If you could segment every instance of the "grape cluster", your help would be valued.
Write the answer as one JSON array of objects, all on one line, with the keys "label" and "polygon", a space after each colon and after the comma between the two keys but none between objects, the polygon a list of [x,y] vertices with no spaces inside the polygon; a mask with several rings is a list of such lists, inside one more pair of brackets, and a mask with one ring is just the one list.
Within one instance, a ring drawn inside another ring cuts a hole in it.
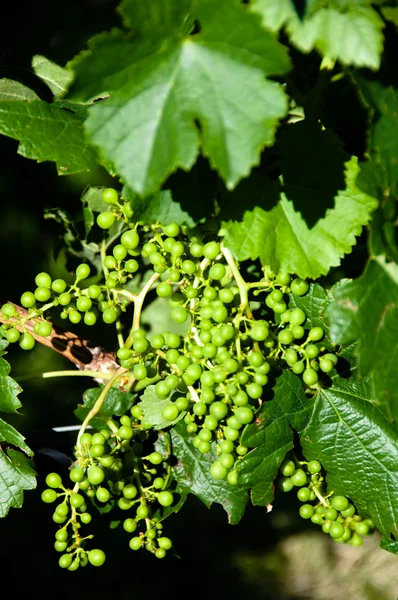
[{"label": "grape cluster", "polygon": [[[41,273],[35,278],[36,290],[23,293],[21,303],[28,311],[28,317],[19,316],[12,304],[2,306],[2,332],[11,343],[27,321],[33,321],[35,335],[51,334],[51,326],[46,319],[47,312],[55,307],[61,308],[60,317],[76,324],[82,321],[89,326],[99,322],[117,326],[119,347],[117,357],[121,365],[112,383],[136,394],[150,386],[163,406],[162,415],[166,428],[182,418],[196,451],[204,455],[208,454],[212,478],[238,485],[237,463],[249,450],[240,440],[244,427],[254,422],[272,373],[281,368],[290,369],[301,378],[307,393],[313,394],[338,361],[319,326],[312,326],[296,300],[309,292],[308,282],[284,273],[274,274],[266,267],[253,276],[240,268],[231,253],[205,225],[191,230],[174,223],[148,225],[136,222],[130,205],[114,189],[105,189],[102,196],[110,208],[97,216],[97,225],[106,232],[118,220],[126,226],[105,245],[102,257],[103,280],[90,283],[90,266],[83,263],[77,267],[74,281],[70,286],[62,279],[52,280],[48,273]],[[138,404],[118,422],[109,421],[104,429],[92,436],[84,431],[90,420],[84,422],[76,446],[77,465],[70,473],[75,488],[57,493],[51,489],[44,492],[43,500],[54,501],[61,495],[63,499],[54,514],[54,521],[64,524],[62,530],[71,530],[71,536],[59,542],[58,547],[67,548],[67,558],[61,557],[63,567],[92,562],[83,550],[86,538],[81,538],[79,529],[88,519],[86,496],[94,501],[132,512],[124,521],[124,529],[131,534],[144,522],[145,529],[129,541],[133,550],[144,547],[161,559],[171,546],[170,539],[162,537],[161,510],[174,505],[175,499],[170,488],[170,467],[155,450],[143,456],[152,424]],[[139,323],[147,293],[153,288],[169,308],[171,321],[186,328],[184,335],[167,330],[149,336]],[[123,323],[132,307],[132,327],[124,336]],[[19,344],[27,349],[34,345],[34,337],[24,332],[20,338],[33,340]],[[292,308],[287,308],[291,298],[296,299]]]},{"label": "grape cluster", "polygon": [[322,467],[319,461],[313,460],[308,462],[286,459],[282,464],[280,468],[281,477],[278,482],[278,488],[286,493],[298,487],[297,496],[302,504],[299,510],[300,516],[305,519],[309,519],[315,524],[321,527],[323,532],[330,535],[336,542],[350,544],[354,546],[360,546],[363,542],[363,537],[374,531],[375,526],[371,518],[363,518],[358,514],[354,505],[344,496],[326,492],[325,481],[322,471]]},{"label": "grape cluster", "polygon": [[143,431],[136,418],[140,413],[138,406],[133,406],[130,412],[131,416],[123,415],[118,423],[108,419],[107,427],[93,434],[85,432],[80,436],[75,451],[76,461],[69,473],[70,479],[75,485],[72,489],[63,486],[61,478],[57,473],[50,473],[45,480],[49,488],[42,492],[42,500],[46,503],[52,503],[60,500],[53,513],[54,522],[63,526],[56,532],[55,550],[63,553],[59,560],[59,565],[70,570],[74,570],[89,563],[95,566],[101,566],[105,561],[105,553],[98,549],[86,551],[85,545],[92,535],[82,537],[80,531],[81,527],[90,523],[92,518],[88,506],[96,503],[128,514],[123,521],[123,529],[130,534],[135,533],[128,544],[133,551],[144,547],[158,558],[163,558],[172,546],[171,540],[162,534],[163,527],[161,510],[175,504],[175,495],[168,489],[170,469],[161,453],[156,451],[144,456],[144,449],[148,436],[148,432]]}]

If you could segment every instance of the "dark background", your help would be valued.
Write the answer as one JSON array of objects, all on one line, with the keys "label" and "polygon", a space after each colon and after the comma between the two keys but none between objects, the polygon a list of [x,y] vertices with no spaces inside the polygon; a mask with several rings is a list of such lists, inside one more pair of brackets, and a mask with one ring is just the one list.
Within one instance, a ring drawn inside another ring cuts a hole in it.
[{"label": "dark background", "polygon": [[[51,518],[52,509],[40,501],[45,475],[54,469],[67,478],[67,468],[74,442],[72,434],[53,433],[52,427],[76,423],[73,413],[89,380],[41,380],[33,376],[43,371],[71,368],[68,361],[44,348],[37,348],[29,354],[10,347],[8,356],[15,376],[23,387],[21,414],[11,422],[26,435],[28,443],[35,451],[38,476],[38,490],[26,493],[23,509],[11,509],[8,517],[0,522],[0,564],[3,592],[9,585],[16,599],[28,594],[34,597],[94,597],[98,600],[112,598],[188,596],[212,598],[245,596],[253,599],[316,598],[309,593],[295,592],[286,583],[287,565],[277,545],[303,531],[315,532],[315,528],[298,517],[298,503],[294,498],[277,496],[275,511],[267,515],[264,508],[249,508],[240,525],[229,527],[226,515],[219,505],[209,510],[195,498],[191,497],[181,512],[166,522],[165,533],[173,539],[177,555],[158,560],[144,551],[133,553],[128,547],[129,535],[117,529],[109,533],[107,517],[97,517],[89,527],[97,532],[95,546],[106,550],[107,560],[101,570],[89,567],[73,573],[61,571],[57,565],[59,555],[52,549],[56,527]],[[58,177],[53,163],[36,164],[17,155],[17,141],[0,137],[0,253],[2,265],[0,301],[11,300],[17,302],[22,292],[30,288],[36,274],[43,270],[60,277],[67,275],[63,259],[54,260],[53,249],[55,241],[54,223],[43,219],[43,209],[57,206],[67,209],[76,219],[80,216],[80,193],[88,183],[99,185],[110,183],[107,175],[100,170],[87,176]],[[0,27],[0,76],[18,80],[34,89],[42,97],[49,100],[48,91],[30,70],[31,59],[34,54],[42,54],[62,65],[83,48],[92,35],[119,23],[113,0],[69,0],[65,2],[42,0],[36,2],[9,2]],[[360,270],[364,257],[355,254],[343,264],[343,272],[350,274]],[[335,552],[326,536],[321,536],[330,556]],[[379,590],[374,597],[390,599]],[[60,452],[60,462],[54,459],[54,450]]]}]

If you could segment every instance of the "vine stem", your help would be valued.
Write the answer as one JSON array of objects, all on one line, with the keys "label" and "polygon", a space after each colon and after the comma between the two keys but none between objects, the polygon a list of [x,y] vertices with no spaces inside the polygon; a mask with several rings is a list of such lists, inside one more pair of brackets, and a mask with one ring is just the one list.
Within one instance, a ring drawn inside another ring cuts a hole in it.
[{"label": "vine stem", "polygon": [[243,278],[239,271],[239,270],[231,253],[225,246],[221,245],[221,251],[225,258],[230,268],[235,280],[239,290],[241,303],[242,312],[246,312],[248,316],[252,316],[249,309],[248,292],[248,285]]},{"label": "vine stem", "polygon": [[149,291],[156,280],[160,277],[160,273],[154,273],[139,293],[133,300],[134,304],[134,314],[132,327],[128,337],[125,342],[125,347],[130,348],[133,342],[133,334],[135,330],[139,329],[140,325],[140,320],[141,316],[142,308],[146,295]]},{"label": "vine stem", "polygon": [[[59,371],[55,371],[42,373],[41,377],[44,378],[63,377],[67,376],[71,376],[75,377],[76,376],[85,377],[83,376],[94,378],[99,378],[106,380],[110,380],[113,374],[109,373],[102,373],[98,371],[80,371],[64,370]],[[29,376],[28,376],[23,379],[29,379]]]},{"label": "vine stem", "polygon": [[91,420],[101,409],[105,399],[109,391],[112,387],[115,381],[122,375],[129,370],[121,366],[117,371],[113,373],[111,377],[107,383],[104,387],[100,395],[95,403],[93,407],[89,412],[83,422],[78,434],[77,439],[76,445],[80,450],[80,441],[81,437],[84,433],[87,426]]}]

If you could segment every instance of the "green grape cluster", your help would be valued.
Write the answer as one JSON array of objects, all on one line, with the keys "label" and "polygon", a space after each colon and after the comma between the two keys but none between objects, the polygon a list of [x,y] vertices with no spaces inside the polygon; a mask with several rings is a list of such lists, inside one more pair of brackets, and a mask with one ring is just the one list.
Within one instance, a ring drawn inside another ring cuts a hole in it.
[{"label": "green grape cluster", "polygon": [[[252,275],[236,262],[230,251],[205,226],[192,229],[173,223],[148,225],[136,221],[130,205],[114,189],[105,189],[102,196],[110,209],[97,215],[97,225],[105,231],[117,221],[124,223],[119,235],[113,236],[102,256],[103,279],[90,282],[90,266],[83,263],[77,267],[74,282],[69,285],[62,279],[52,280],[49,274],[41,273],[35,278],[36,290],[23,293],[20,303],[28,310],[28,317],[18,316],[12,304],[2,306],[3,335],[12,337],[16,322],[22,330],[28,320],[34,321],[34,334],[45,335],[48,310],[58,307],[61,317],[73,323],[117,325],[119,347],[117,357],[121,366],[115,375],[114,384],[137,395],[149,385],[165,405],[161,414],[166,428],[182,418],[195,450],[209,457],[209,472],[215,480],[226,480],[232,487],[238,484],[238,463],[250,450],[240,441],[244,428],[254,422],[274,373],[283,367],[301,377],[306,393],[313,394],[336,365],[337,359],[320,326],[311,326],[305,313],[295,301],[309,292],[308,282],[284,273],[275,274],[267,267]],[[108,504],[112,509],[129,511],[123,526],[128,533],[135,533],[129,544],[133,550],[144,547],[161,559],[171,546],[170,539],[162,537],[162,511],[175,506],[175,498],[170,490],[170,466],[155,449],[144,456],[143,449],[151,443],[150,433],[153,426],[136,403],[118,422],[108,421],[106,428],[92,435],[85,433],[86,421],[77,439],[76,454],[77,465],[71,472],[74,489],[46,490],[42,498],[49,503],[62,496],[53,517],[69,535],[56,546],[66,549],[66,558],[61,557],[60,565],[73,570],[77,564],[101,563],[99,550],[96,562],[84,549],[88,536],[81,538],[79,528],[89,522],[88,501]],[[171,329],[150,335],[139,324],[147,293],[152,289],[165,302],[172,321],[186,330],[183,336]],[[130,311],[132,328],[124,336],[123,325]]]},{"label": "green grape cluster", "polygon": [[106,506],[115,511],[124,511],[123,528],[129,534],[135,533],[128,544],[133,551],[143,547],[159,558],[163,558],[172,547],[172,541],[163,535],[162,510],[171,507],[176,501],[175,495],[168,487],[170,476],[170,468],[162,454],[154,450],[144,457],[144,449],[149,433],[142,430],[137,418],[141,415],[139,407],[133,406],[129,416],[125,415],[121,417],[119,423],[108,419],[107,427],[93,434],[85,432],[79,437],[75,452],[76,461],[70,471],[69,476],[74,485],[72,489],[63,486],[61,478],[57,473],[50,473],[45,480],[49,488],[42,492],[42,500],[46,503],[58,503],[53,514],[54,522],[63,526],[56,532],[55,550],[62,553],[58,564],[63,568],[74,570],[89,563],[95,566],[101,566],[105,561],[105,554],[102,550],[96,549],[88,551],[84,548],[93,535],[82,536],[80,530],[82,526],[90,523],[92,518],[88,508],[92,504]]},{"label": "green grape cluster", "polygon": [[370,518],[364,518],[357,514],[355,506],[344,496],[326,492],[325,480],[320,462],[316,460],[308,461],[299,461],[295,459],[285,459],[280,468],[281,477],[278,482],[278,487],[286,493],[298,487],[297,496],[302,505],[299,510],[300,516],[305,519],[309,519],[315,524],[321,527],[323,532],[330,535],[336,542],[350,544],[354,546],[360,546],[363,542],[363,537],[371,534],[376,527]]}]

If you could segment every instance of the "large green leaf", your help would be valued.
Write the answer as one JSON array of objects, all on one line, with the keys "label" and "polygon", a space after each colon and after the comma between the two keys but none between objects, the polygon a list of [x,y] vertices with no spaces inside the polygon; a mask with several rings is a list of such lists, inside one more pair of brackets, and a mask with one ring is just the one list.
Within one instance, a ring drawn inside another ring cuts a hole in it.
[{"label": "large green leaf", "polygon": [[310,229],[301,214],[295,210],[295,205],[287,198],[288,190],[282,194],[279,203],[271,210],[267,211],[260,207],[245,212],[242,222],[227,222],[222,225],[226,246],[230,248],[238,260],[244,260],[260,258],[263,264],[268,265],[276,272],[282,271],[296,274],[304,278],[316,278],[327,273],[331,267],[338,266],[344,254],[349,253],[364,225],[368,224],[372,211],[377,207],[377,200],[357,188],[356,181],[359,171],[357,159],[353,157],[345,165],[345,189],[336,191],[334,199],[334,208],[327,209],[324,217],[318,220],[314,226]]},{"label": "large green leaf", "polygon": [[398,422],[398,372],[397,368],[398,354],[398,307],[397,303],[398,293],[398,266],[394,263],[387,263],[382,256],[370,261],[365,274],[354,281],[344,280],[333,288],[330,295],[330,301],[325,311],[325,316],[330,328],[330,337],[335,344],[346,344],[359,339],[359,368],[362,376],[372,375],[377,401],[392,419]]},{"label": "large green leaf", "polygon": [[0,446],[0,518],[4,517],[8,514],[10,507],[19,508],[23,505],[24,490],[30,490],[36,488],[36,474],[30,459],[20,452],[16,450],[9,449],[5,451]]},{"label": "large green leaf", "polygon": [[231,524],[235,524],[239,522],[244,513],[248,498],[247,492],[239,490],[225,481],[215,480],[210,474],[210,464],[217,458],[214,443],[209,453],[204,455],[194,448],[191,437],[186,431],[186,426],[182,421],[170,430],[173,456],[177,459],[177,463],[172,469],[173,475],[178,483],[179,488],[182,492],[195,494],[208,508],[215,502],[221,504],[228,515],[228,519]]},{"label": "large green leaf", "polygon": [[274,489],[273,482],[278,472],[280,465],[288,451],[293,448],[293,429],[300,432],[306,424],[313,406],[313,401],[306,396],[300,379],[288,370],[284,370],[282,375],[277,379],[272,400],[264,402],[256,417],[256,422],[246,427],[243,434],[241,443],[252,450],[238,463],[238,482],[240,486],[251,488],[251,497],[254,505],[267,505],[272,501]]},{"label": "large green leaf", "polygon": [[352,65],[358,67],[368,67],[375,70],[379,69],[383,43],[383,31],[384,23],[376,11],[370,6],[370,2],[330,2],[331,6],[325,6],[325,2],[313,3],[307,3],[307,10],[303,20],[298,16],[293,2],[288,0],[252,0],[251,4],[252,10],[258,13],[262,16],[264,26],[268,29],[275,31],[285,25],[292,44],[305,53],[309,52],[315,48],[324,56],[332,60],[337,60],[346,65]]},{"label": "large green leaf", "polygon": [[[259,17],[245,10],[237,0],[202,0],[195,4],[195,10],[191,13],[191,2],[184,1],[176,5],[174,0],[153,0],[146,9],[141,0],[125,0],[121,9],[127,24],[135,28],[135,36],[117,30],[95,37],[90,43],[90,50],[77,57],[70,65],[77,75],[72,91],[72,98],[87,99],[105,91],[110,93],[110,99],[92,106],[86,124],[87,131],[102,155],[113,163],[124,180],[134,191],[143,196],[155,192],[168,175],[178,168],[189,170],[197,158],[200,149],[230,188],[249,173],[252,166],[258,162],[262,148],[273,143],[276,126],[287,111],[287,98],[279,84],[269,81],[264,77],[285,73],[289,68],[288,52],[271,33],[262,31]],[[199,34],[188,36],[183,34],[184,25],[194,17],[202,28]],[[159,12],[168,16],[159,29]]]},{"label": "large green leaf", "polygon": [[185,211],[179,202],[174,200],[170,190],[164,190],[158,192],[144,200],[136,194],[126,185],[123,190],[123,195],[126,199],[130,199],[131,206],[134,212],[134,218],[145,223],[152,223],[158,221],[164,225],[169,224],[174,222],[181,225],[185,224],[191,227],[195,226],[195,222],[187,211]]},{"label": "large green leaf", "polygon": [[10,370],[10,366],[8,362],[2,358],[0,358],[0,412],[11,413],[15,413],[21,407],[21,403],[18,398],[18,395],[22,390],[18,383],[9,376]]},{"label": "large green leaf", "polygon": [[30,89],[17,82],[2,78],[0,82],[0,133],[9,137],[19,140],[18,153],[27,158],[34,159],[40,162],[55,161],[59,175],[68,174],[91,169],[97,163],[95,152],[88,144],[85,138],[83,126],[84,116],[76,114],[58,107],[57,104],[49,104],[41,99]]},{"label": "large green leaf", "polygon": [[389,539],[391,534],[398,537],[398,432],[384,417],[380,411],[364,393],[363,386],[358,386],[355,379],[346,380],[335,376],[331,388],[321,389],[317,395],[313,412],[309,422],[301,436],[303,451],[307,459],[318,459],[326,469],[328,488],[339,494],[346,495],[354,502],[360,513],[371,517],[382,534]]},{"label": "large green leaf", "polygon": [[13,427],[0,418],[0,447],[3,443],[10,444],[21,449],[29,456],[33,456],[33,451],[29,448],[25,442],[25,438]]}]

